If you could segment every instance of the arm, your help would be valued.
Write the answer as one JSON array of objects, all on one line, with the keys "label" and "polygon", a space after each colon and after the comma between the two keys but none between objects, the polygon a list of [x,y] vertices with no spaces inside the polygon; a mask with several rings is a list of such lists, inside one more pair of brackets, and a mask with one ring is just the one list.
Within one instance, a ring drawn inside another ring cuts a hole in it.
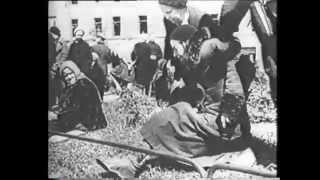
[{"label": "arm", "polygon": [[241,21],[247,12],[250,6],[251,2],[256,1],[254,0],[225,0],[221,10],[220,23],[222,29],[225,33],[226,37],[231,37],[233,33],[238,31],[238,28]]},{"label": "arm", "polygon": [[239,53],[241,49],[241,45],[239,40],[237,38],[233,38],[233,39],[227,42],[223,42],[216,38],[205,40],[201,46],[199,54],[201,59],[208,62],[208,64],[218,66],[226,63],[231,60]]},{"label": "arm", "polygon": [[74,111],[76,111],[78,108],[78,104],[80,104],[76,101],[80,100],[78,98],[74,98],[74,93],[73,89],[65,89],[61,94],[59,98],[59,103],[53,111],[53,112],[59,116],[64,115],[62,114],[68,113]]},{"label": "arm", "polygon": [[172,59],[173,55],[173,50],[170,43],[170,34],[173,30],[175,27],[175,25],[165,18],[162,20],[164,21],[164,25],[166,30],[165,42],[164,49],[164,59],[168,59],[166,60]]}]

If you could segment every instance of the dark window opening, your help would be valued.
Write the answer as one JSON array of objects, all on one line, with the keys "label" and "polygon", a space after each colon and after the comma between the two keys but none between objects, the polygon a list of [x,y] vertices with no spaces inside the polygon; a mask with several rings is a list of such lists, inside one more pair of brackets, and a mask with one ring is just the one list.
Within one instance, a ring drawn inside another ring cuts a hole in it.
[{"label": "dark window opening", "polygon": [[113,18],[114,32],[114,36],[120,36],[121,26],[120,17],[118,16],[114,17]]},{"label": "dark window opening", "polygon": [[54,26],[56,26],[56,16],[49,16],[49,27]]},{"label": "dark window opening", "polygon": [[147,16],[139,16],[140,30],[140,34],[144,33],[148,33],[147,18]]},{"label": "dark window opening", "polygon": [[73,37],[75,35],[74,32],[75,30],[78,26],[78,19],[72,19],[72,29]]},{"label": "dark window opening", "polygon": [[102,19],[100,18],[94,18],[95,24],[95,29],[96,33],[102,33]]}]

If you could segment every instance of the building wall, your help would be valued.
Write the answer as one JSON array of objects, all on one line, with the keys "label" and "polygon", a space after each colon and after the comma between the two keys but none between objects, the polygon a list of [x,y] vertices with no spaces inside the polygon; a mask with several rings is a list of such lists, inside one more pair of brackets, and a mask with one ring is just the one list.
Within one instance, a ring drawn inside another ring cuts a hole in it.
[{"label": "building wall", "polygon": [[[160,10],[157,0],[153,1],[122,1],[118,2],[112,1],[102,1],[98,2],[94,1],[78,1],[78,5],[71,4],[71,1],[49,1],[49,16],[56,16],[56,25],[60,28],[62,36],[65,39],[72,40],[72,30],[71,19],[77,18],[79,27],[83,28],[87,33],[94,29],[94,18],[98,17],[102,18],[102,29],[108,40],[108,46],[115,51],[122,57],[128,59],[135,43],[138,42],[140,36],[139,23],[139,16],[143,15],[147,16],[148,29],[148,33],[151,34],[160,45],[163,51],[165,31],[163,23],[163,16]],[[235,35],[239,37],[243,47],[254,47],[257,49],[256,54],[257,60],[261,58],[260,44],[252,30],[250,19],[250,13],[248,13],[242,21],[239,27],[239,31]],[[192,6],[197,7],[203,11],[213,14],[219,14],[223,3],[223,1],[189,1],[188,4]],[[113,16],[120,16],[121,20],[121,29],[120,36],[113,36]]]}]

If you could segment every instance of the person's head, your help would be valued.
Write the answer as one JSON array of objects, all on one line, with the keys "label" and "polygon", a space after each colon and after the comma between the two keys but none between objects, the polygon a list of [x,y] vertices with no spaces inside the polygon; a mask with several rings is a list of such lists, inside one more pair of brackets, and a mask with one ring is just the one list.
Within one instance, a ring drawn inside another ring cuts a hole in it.
[{"label": "person's head", "polygon": [[140,34],[138,41],[141,42],[147,42],[148,40],[148,34],[144,33]]},{"label": "person's head", "polygon": [[180,24],[182,23],[186,13],[187,13],[187,0],[159,0],[159,2],[160,8],[165,17],[166,18],[172,22],[178,25],[182,25]]},{"label": "person's head", "polygon": [[172,101],[172,103],[182,102],[186,102],[188,103],[193,107],[197,107],[202,101],[204,97],[204,93],[203,92],[200,88],[192,86],[185,86],[181,88],[178,88],[173,92],[171,97],[175,100]]},{"label": "person's head", "polygon": [[55,26],[53,26],[50,28],[50,32],[55,40],[59,39],[61,35],[59,28]]},{"label": "person's head", "polygon": [[78,81],[81,74],[81,72],[77,65],[72,61],[68,60],[69,61],[63,61],[60,67],[60,75],[65,83],[66,83],[66,86],[71,86],[75,84]]},{"label": "person's head", "polygon": [[96,42],[99,44],[105,44],[105,42],[106,38],[101,34],[98,34],[96,38]]},{"label": "person's head", "polygon": [[170,42],[172,47],[174,51],[174,55],[182,56],[185,53],[187,44],[188,44],[191,37],[197,32],[197,28],[191,25],[184,25],[177,27],[170,35]]},{"label": "person's head", "polygon": [[77,39],[78,40],[83,38],[83,37],[85,33],[86,32],[82,29],[77,29],[74,31],[75,39]]}]

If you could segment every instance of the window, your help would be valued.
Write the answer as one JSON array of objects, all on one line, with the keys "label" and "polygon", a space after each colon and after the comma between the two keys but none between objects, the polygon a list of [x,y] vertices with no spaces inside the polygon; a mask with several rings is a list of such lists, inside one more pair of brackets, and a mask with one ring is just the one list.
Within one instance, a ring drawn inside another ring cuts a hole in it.
[{"label": "window", "polygon": [[94,18],[95,24],[95,29],[96,33],[101,33],[102,31],[102,19],[100,18]]},{"label": "window", "polygon": [[56,16],[49,16],[48,19],[49,23],[49,27],[56,26]]},{"label": "window", "polygon": [[147,16],[139,16],[140,30],[140,34],[144,33],[148,33],[147,22]]},{"label": "window", "polygon": [[78,4],[78,1],[76,0],[71,0],[71,3],[74,4]]},{"label": "window", "polygon": [[118,16],[114,17],[113,18],[114,32],[114,36],[120,36],[121,26],[120,17]]},{"label": "window", "polygon": [[78,19],[72,19],[72,31],[74,37],[74,31],[78,26]]}]

